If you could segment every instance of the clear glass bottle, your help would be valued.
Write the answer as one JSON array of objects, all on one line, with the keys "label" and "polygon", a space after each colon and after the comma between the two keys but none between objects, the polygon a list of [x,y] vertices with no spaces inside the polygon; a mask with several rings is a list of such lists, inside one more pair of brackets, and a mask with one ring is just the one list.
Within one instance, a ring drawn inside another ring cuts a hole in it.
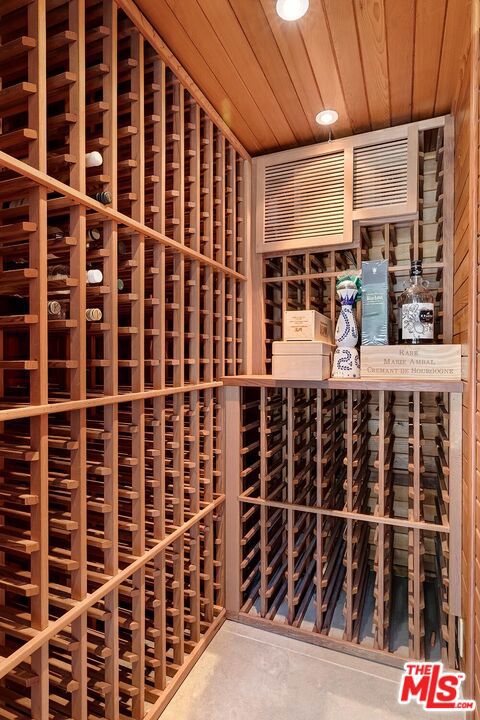
[{"label": "clear glass bottle", "polygon": [[428,288],[428,281],[423,279],[421,260],[411,262],[410,279],[399,299],[399,343],[404,344],[419,344],[432,343],[434,339],[434,298],[432,293]]}]

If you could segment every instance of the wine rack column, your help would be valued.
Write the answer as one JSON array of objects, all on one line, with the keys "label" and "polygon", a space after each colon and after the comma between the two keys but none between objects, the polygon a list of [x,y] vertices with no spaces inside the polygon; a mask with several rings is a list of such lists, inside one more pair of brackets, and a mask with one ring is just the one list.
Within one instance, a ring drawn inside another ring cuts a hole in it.
[{"label": "wine rack column", "polygon": [[[214,170],[214,137],[215,131],[212,121],[201,112],[201,160],[200,164],[201,176],[201,247],[206,256],[215,259],[215,239],[216,235],[215,220],[216,204]],[[202,293],[201,328],[202,332],[201,353],[203,364],[201,371],[206,382],[213,382],[216,376],[215,351],[216,345],[215,336],[217,324],[214,317],[215,301],[215,282],[216,274],[211,267],[206,266],[202,272]],[[216,391],[208,388],[203,395],[203,475],[200,479],[202,486],[202,501],[210,503],[214,500],[215,439],[215,413]],[[206,622],[212,622],[214,615],[214,545],[215,541],[212,515],[207,515],[204,522],[202,577],[202,616]]]},{"label": "wine rack column", "polygon": [[[166,69],[164,63],[146,46],[145,51],[145,163],[146,175],[145,222],[160,233],[165,234],[166,182]],[[151,314],[152,337],[150,342],[151,358],[145,360],[145,375],[150,379],[153,388],[165,388],[166,377],[165,372],[166,328],[165,313],[166,269],[166,252],[164,247],[156,242],[146,245],[145,309]],[[166,443],[167,419],[166,398],[161,396],[152,400],[151,433],[151,451],[153,456],[150,461],[146,449],[146,493],[152,504],[147,501],[147,511],[153,515],[151,543],[165,539],[167,521],[166,498]],[[150,646],[146,651],[146,666],[152,668],[153,682],[157,691],[162,691],[167,687],[166,560],[165,550],[155,556],[152,565],[153,580],[149,581],[153,599],[146,602],[146,641]],[[148,688],[145,699],[149,699]]]},{"label": "wine rack column", "polygon": [[[86,289],[85,285],[86,251],[86,209],[80,205],[70,209],[70,234],[76,241],[70,251],[70,276],[79,279],[79,284],[70,289],[70,317],[77,325],[70,330],[70,349],[69,356],[77,365],[70,370],[70,393],[72,400],[84,400],[86,396]],[[70,170],[70,184],[82,193],[86,190],[85,143],[86,130],[85,121],[85,104],[86,92],[84,75],[82,71],[85,64],[85,3],[81,0],[68,4],[68,25],[76,40],[68,45],[69,66],[77,81],[69,85],[68,110],[77,120],[69,125],[69,150],[77,160]],[[71,558],[79,566],[72,573],[72,600],[83,601],[87,592],[87,558],[86,537],[87,533],[86,410],[80,409],[71,413],[71,436],[77,447],[71,454],[71,477],[76,487],[71,492],[71,519],[77,528],[72,532],[71,545]],[[73,622],[71,627],[72,639],[78,643],[78,650],[72,650],[72,680],[77,683],[77,689],[71,693],[72,718],[84,718],[88,715],[87,696],[88,677],[87,672],[87,615],[83,614]]]},{"label": "wine rack column", "polygon": [[[185,178],[189,180],[185,184],[185,215],[188,222],[189,233],[185,235],[185,242],[198,253],[201,248],[201,150],[202,144],[200,108],[193,102],[193,97],[186,95],[185,102]],[[193,259],[188,263],[189,271],[186,280],[187,301],[185,307],[186,342],[188,382],[197,385],[200,381],[200,285],[201,279],[199,262]],[[189,451],[184,459],[188,469],[189,496],[185,498],[191,514],[197,514],[200,509],[200,425],[202,409],[201,394],[197,391],[190,391],[189,396],[190,407],[186,427],[189,437]],[[190,531],[190,540],[189,556],[185,561],[185,565],[188,570],[188,600],[187,604],[189,620],[186,624],[185,631],[189,646],[191,642],[197,643],[200,637],[200,554],[201,528],[197,523]]]},{"label": "wine rack column", "polygon": [[[131,139],[131,154],[137,165],[132,168],[132,199],[131,209],[133,219],[145,225],[145,198],[144,175],[145,156],[144,123],[144,39],[135,28],[130,27],[132,64],[131,79],[131,92],[139,99],[131,105],[132,126],[138,130]],[[132,368],[132,393],[143,393],[145,384],[144,351],[145,347],[144,328],[145,239],[143,235],[133,234],[131,241],[131,255],[136,267],[132,270],[131,289],[136,299],[132,300],[131,314],[132,324],[139,331],[132,337],[131,350],[136,365]],[[132,423],[137,429],[132,438],[132,455],[137,461],[131,472],[132,486],[136,498],[132,503],[132,522],[135,529],[132,535],[132,551],[134,556],[141,557],[145,552],[145,411],[144,400],[137,400],[132,403]],[[135,659],[132,663],[131,680],[134,690],[131,706],[132,717],[138,719],[144,716],[145,612],[145,566],[132,575],[132,584],[134,595],[132,601],[132,619],[139,627],[132,632],[132,649]]]},{"label": "wine rack column", "polygon": [[[47,193],[45,188],[35,188],[29,191],[30,217],[37,230],[29,236],[29,265],[37,270],[38,276],[30,285],[30,312],[38,319],[30,328],[30,350],[38,366],[30,375],[30,400],[32,404],[45,405],[48,401],[47,288]],[[37,587],[37,594],[31,598],[31,624],[34,629],[43,630],[48,622],[48,562],[49,542],[47,521],[48,517],[48,416],[40,415],[30,421],[32,451],[38,453],[38,460],[31,464],[30,491],[38,500],[31,512],[31,540],[38,543],[38,551],[31,556],[31,584]],[[38,133],[36,141],[28,145],[28,162],[42,171],[46,171],[46,70],[46,5],[44,0],[30,5],[27,10],[29,31],[36,41],[36,49],[28,53],[28,80],[37,91],[28,97],[28,122]],[[49,677],[48,664],[48,646],[44,645],[31,656],[31,670],[38,678],[31,691],[32,717],[44,718],[48,712]]]},{"label": "wine rack column", "polygon": [[[117,149],[117,92],[118,16],[116,4],[112,2],[103,3],[99,12],[98,4],[92,2],[91,14],[87,11],[87,30],[86,38],[89,42],[87,61],[92,57],[110,71],[100,75],[100,89],[87,87],[87,116],[92,118],[87,137],[91,151],[101,149],[103,158],[103,171],[98,178],[87,176],[87,190],[95,184],[99,191],[111,192],[113,209],[117,209],[118,186],[117,179],[118,154]],[[117,460],[119,453],[119,405],[111,404],[104,407],[103,415],[105,434],[102,440],[106,466],[111,468],[111,474],[105,477],[103,500],[108,511],[103,515],[104,535],[109,545],[104,553],[104,573],[113,577],[119,572],[119,469]],[[104,386],[106,395],[117,395],[119,391],[118,364],[118,305],[117,301],[119,269],[118,251],[119,243],[118,224],[112,220],[100,223],[103,234],[104,266],[105,274],[109,281],[110,292],[104,299],[103,308],[106,327],[104,334],[104,356],[106,363],[104,374]],[[105,596],[105,645],[107,649],[104,676],[110,690],[105,696],[104,707],[105,716],[111,720],[116,717],[120,701],[119,678],[119,624],[120,620],[119,603],[119,589],[115,588]],[[97,520],[96,514],[92,511],[92,519]]]}]

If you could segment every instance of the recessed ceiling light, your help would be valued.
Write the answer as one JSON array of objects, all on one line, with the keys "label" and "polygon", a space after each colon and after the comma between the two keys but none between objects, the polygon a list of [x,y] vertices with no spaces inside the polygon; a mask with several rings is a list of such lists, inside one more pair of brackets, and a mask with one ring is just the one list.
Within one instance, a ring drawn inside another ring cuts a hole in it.
[{"label": "recessed ceiling light", "polygon": [[284,20],[289,21],[294,21],[302,17],[307,11],[309,7],[309,0],[277,0],[276,7],[277,14]]},{"label": "recessed ceiling light", "polygon": [[334,123],[338,120],[338,113],[334,110],[327,109],[318,113],[315,118],[316,122],[321,125],[330,125]]}]

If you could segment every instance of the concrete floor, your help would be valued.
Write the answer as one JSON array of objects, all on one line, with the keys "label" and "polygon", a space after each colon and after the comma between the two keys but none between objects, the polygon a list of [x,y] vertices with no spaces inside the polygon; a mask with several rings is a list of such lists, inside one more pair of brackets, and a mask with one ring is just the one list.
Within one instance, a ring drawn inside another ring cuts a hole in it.
[{"label": "concrete floor", "polygon": [[[162,715],[162,720],[337,720],[341,718],[347,720],[446,720],[445,714],[426,712],[418,705],[400,706],[397,702],[400,674],[398,670],[236,623],[226,621]],[[455,720],[463,720],[463,713],[455,713]]]}]

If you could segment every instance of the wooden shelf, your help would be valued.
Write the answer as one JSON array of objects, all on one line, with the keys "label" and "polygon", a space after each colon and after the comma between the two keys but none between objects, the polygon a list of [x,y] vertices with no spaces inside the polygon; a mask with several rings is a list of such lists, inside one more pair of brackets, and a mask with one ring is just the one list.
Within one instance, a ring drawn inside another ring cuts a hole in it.
[{"label": "wooden shelf", "polygon": [[224,376],[222,380],[223,384],[228,386],[249,387],[260,387],[285,388],[292,387],[301,388],[343,390],[375,390],[409,392],[451,393],[449,392],[463,393],[465,384],[461,381],[444,381],[436,380],[430,381],[392,378],[378,379],[338,379],[334,378],[325,380],[296,380],[275,378],[270,375],[238,375],[236,376]]}]

